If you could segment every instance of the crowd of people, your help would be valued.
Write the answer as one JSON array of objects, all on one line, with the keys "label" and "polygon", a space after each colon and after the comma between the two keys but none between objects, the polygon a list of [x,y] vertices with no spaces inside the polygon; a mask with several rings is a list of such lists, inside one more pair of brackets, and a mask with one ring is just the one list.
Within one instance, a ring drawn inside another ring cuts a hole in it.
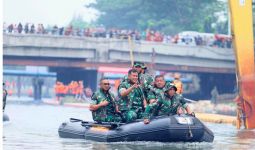
[{"label": "crowd of people", "polygon": [[71,81],[68,85],[64,85],[62,82],[58,81],[56,83],[54,87],[56,96],[57,97],[57,101],[61,101],[63,97],[67,96],[71,96],[76,99],[74,100],[81,101],[86,101],[84,100],[90,101],[91,95],[92,97],[92,92],[91,88],[87,87],[88,88],[84,88],[83,81],[79,80],[81,81]]},{"label": "crowd of people", "polygon": [[127,39],[130,37],[135,40],[139,40],[164,43],[184,45],[207,46],[223,48],[232,48],[232,38],[225,36],[220,36],[217,34],[212,34],[213,36],[208,37],[198,31],[196,35],[192,34],[192,35],[187,34],[183,36],[179,34],[175,35],[169,35],[162,32],[156,30],[148,29],[144,31],[140,31],[131,29],[127,29],[111,28],[107,29],[103,26],[84,28],[75,28],[71,25],[64,27],[60,27],[56,25],[52,26],[49,25],[45,27],[43,24],[38,24],[36,25],[32,23],[28,23],[24,24],[20,23],[16,24],[9,24],[3,23],[3,33],[7,33],[9,34],[13,33],[22,34],[37,34],[50,35],[67,36],[90,37],[94,37],[122,39]]},{"label": "crowd of people", "polygon": [[181,114],[186,113],[190,115],[194,115],[182,95],[182,84],[180,80],[180,76],[178,75],[175,76],[175,80],[179,80],[171,83],[166,81],[163,75],[158,75],[154,77],[150,76],[146,71],[147,68],[144,63],[139,62],[135,62],[132,68],[128,71],[128,75],[123,78],[118,88],[118,96],[116,99],[110,91],[110,84],[108,78],[102,78],[99,85],[100,89],[94,93],[91,99],[92,101],[89,108],[92,112],[93,120],[100,122],[124,122],[126,123],[135,121],[137,119],[144,119],[144,123],[148,124],[153,117],[157,116],[168,115]]},{"label": "crowd of people", "polygon": [[205,46],[223,48],[232,48],[232,39],[230,36],[221,34],[200,33],[196,32],[192,32],[191,31],[189,35],[188,33],[190,32],[186,32],[187,33],[183,35],[182,33],[177,35],[173,38],[173,43],[184,45],[199,46]]}]

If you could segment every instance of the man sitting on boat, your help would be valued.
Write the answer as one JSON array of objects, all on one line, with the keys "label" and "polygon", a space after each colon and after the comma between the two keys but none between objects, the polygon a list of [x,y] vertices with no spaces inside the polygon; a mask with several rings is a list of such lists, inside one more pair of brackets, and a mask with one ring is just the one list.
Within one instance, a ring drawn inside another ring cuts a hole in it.
[{"label": "man sitting on boat", "polygon": [[[140,77],[142,76],[140,76],[142,72],[145,67],[144,63],[143,63],[136,61],[135,61],[132,67],[132,69],[135,69],[138,73],[138,81],[140,84]],[[128,80],[128,75],[125,75],[122,80],[121,82],[127,82]]]},{"label": "man sitting on boat", "polygon": [[171,85],[167,87],[165,93],[164,91],[164,96],[158,96],[157,99],[153,99],[149,105],[147,105],[144,115],[144,123],[147,124],[150,122],[150,118],[154,116],[169,115],[179,114],[183,114],[184,113],[183,108],[185,109],[188,114],[190,114],[192,113],[189,106],[186,103],[183,97],[180,95],[176,93],[177,89],[174,85]]},{"label": "man sitting on boat", "polygon": [[121,83],[118,88],[118,93],[120,98],[119,103],[119,110],[121,111],[122,115],[123,122],[131,122],[137,119],[139,119],[143,118],[143,113],[145,106],[146,108],[147,103],[142,89],[141,86],[138,81],[138,74],[137,70],[133,69],[130,69],[128,72],[128,80]]},{"label": "man sitting on boat", "polygon": [[166,88],[170,86],[170,82],[166,82],[163,75],[157,75],[154,80],[155,80],[154,86],[150,87],[150,90],[148,94],[147,99],[150,104],[154,103],[157,99],[159,99],[160,96],[162,98],[160,99],[165,99],[165,94],[164,94],[166,90]]},{"label": "man sitting on boat", "polygon": [[[137,61],[135,61],[133,66],[132,68],[136,70],[138,73],[138,83],[142,86],[140,86],[142,89],[146,100],[148,100],[147,98],[148,96],[148,92],[149,94],[150,88],[154,87],[153,86],[153,77],[149,74],[146,72],[147,68],[145,64],[145,63]],[[122,82],[126,82],[128,81],[128,77],[126,74],[122,80]]]},{"label": "man sitting on boat", "polygon": [[100,81],[100,89],[93,94],[91,99],[92,101],[92,102],[89,107],[89,108],[92,112],[92,116],[94,121],[101,122],[119,122],[121,121],[121,117],[117,115],[116,111],[114,94],[109,91],[110,87],[109,79],[103,78]]}]

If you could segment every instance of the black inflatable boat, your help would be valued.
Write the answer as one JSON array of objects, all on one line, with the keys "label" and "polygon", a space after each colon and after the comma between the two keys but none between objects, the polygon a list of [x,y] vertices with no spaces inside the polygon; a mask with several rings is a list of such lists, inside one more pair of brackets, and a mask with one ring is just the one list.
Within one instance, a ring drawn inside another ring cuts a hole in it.
[{"label": "black inflatable boat", "polygon": [[61,124],[58,131],[60,137],[65,138],[78,138],[102,142],[109,142],[132,141],[147,141],[170,142],[177,142],[181,141],[186,142],[213,142],[214,138],[212,131],[207,128],[201,121],[196,118],[192,116],[182,115],[184,116],[173,115],[175,116],[166,116],[158,117],[152,120],[151,120],[150,124],[145,125],[142,120],[126,124],[110,123],[101,123],[87,122],[77,119],[70,118],[70,122],[66,122]]},{"label": "black inflatable boat", "polygon": [[4,114],[3,115],[3,122],[8,121],[9,121],[9,119],[8,115]]}]

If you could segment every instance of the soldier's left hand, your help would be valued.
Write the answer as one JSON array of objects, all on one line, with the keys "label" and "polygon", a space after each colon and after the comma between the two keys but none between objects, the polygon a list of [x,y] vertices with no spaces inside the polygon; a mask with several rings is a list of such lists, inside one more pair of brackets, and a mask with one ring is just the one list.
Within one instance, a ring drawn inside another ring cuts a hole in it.
[{"label": "soldier's left hand", "polygon": [[149,124],[150,122],[150,120],[148,119],[144,119],[144,124]]},{"label": "soldier's left hand", "polygon": [[102,101],[101,103],[100,101],[100,106],[107,106],[108,104],[108,102],[106,101]]},{"label": "soldier's left hand", "polygon": [[177,114],[180,115],[180,114],[184,114],[184,112],[182,108],[180,106],[177,110]]}]

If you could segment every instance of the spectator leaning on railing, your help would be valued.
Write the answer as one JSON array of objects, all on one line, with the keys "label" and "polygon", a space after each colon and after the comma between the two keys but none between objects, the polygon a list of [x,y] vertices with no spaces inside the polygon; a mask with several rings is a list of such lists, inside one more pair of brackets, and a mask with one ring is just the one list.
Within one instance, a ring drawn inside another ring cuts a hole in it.
[{"label": "spectator leaning on railing", "polygon": [[[26,23],[24,27],[20,22],[18,25],[14,24],[10,24],[8,27],[5,22],[3,25],[3,33],[7,33],[12,34],[10,33],[27,34],[45,34],[65,36],[93,37],[100,38],[109,38],[122,39],[126,39],[130,36],[132,40],[142,40],[154,42],[160,42],[168,44],[168,43],[185,45],[194,46],[209,46],[221,48],[232,48],[232,38],[226,35],[222,35],[206,33],[202,33],[191,31],[186,31],[181,33],[174,36],[168,35],[155,30],[149,29],[140,32],[136,30],[132,29],[125,29],[111,28],[107,29],[103,26],[84,28],[75,28],[71,25],[64,27],[59,27],[56,25],[52,26],[48,26],[45,28],[43,24],[39,24],[35,25],[30,23]],[[192,33],[190,34],[182,34],[184,33]]]}]

